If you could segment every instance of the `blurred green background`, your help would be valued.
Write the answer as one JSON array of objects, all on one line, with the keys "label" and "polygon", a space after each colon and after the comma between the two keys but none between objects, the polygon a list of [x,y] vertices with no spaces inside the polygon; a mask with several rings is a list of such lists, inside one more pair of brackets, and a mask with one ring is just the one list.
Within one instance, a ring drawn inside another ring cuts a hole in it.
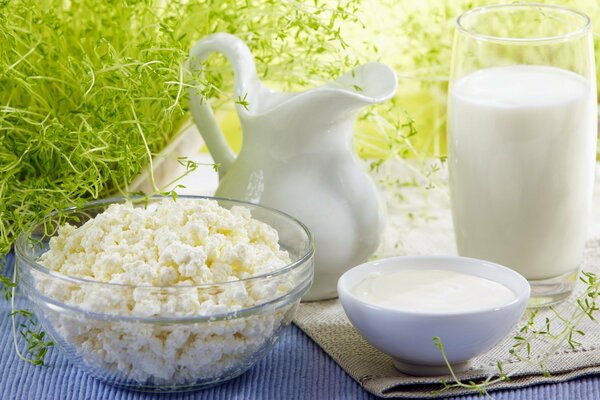
[{"label": "blurred green background", "polygon": [[[444,156],[446,152],[446,100],[455,20],[462,12],[475,7],[500,3],[498,1],[480,0],[362,0],[359,4],[357,15],[361,23],[350,21],[342,25],[342,36],[349,46],[346,50],[362,62],[376,60],[392,66],[398,74],[399,83],[396,97],[389,103],[376,106],[362,114],[355,129],[355,147],[362,158],[384,160],[391,157],[433,157]],[[229,142],[236,152],[241,144],[240,127],[231,105],[225,105],[217,113]],[[594,29],[594,21],[600,21],[600,0],[542,1],[537,2],[571,7],[590,15]],[[596,52],[600,51],[600,37],[596,36]],[[278,82],[266,82],[273,87],[278,87]]]}]

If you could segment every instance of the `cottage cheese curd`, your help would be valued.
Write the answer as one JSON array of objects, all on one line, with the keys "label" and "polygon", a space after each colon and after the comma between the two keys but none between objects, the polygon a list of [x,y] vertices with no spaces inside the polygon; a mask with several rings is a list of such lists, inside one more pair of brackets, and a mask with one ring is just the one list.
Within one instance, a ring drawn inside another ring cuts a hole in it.
[{"label": "cottage cheese curd", "polygon": [[[35,285],[45,296],[85,311],[119,317],[145,317],[156,318],[211,316],[234,312],[261,304],[289,292],[289,280],[276,278],[260,283],[239,280],[275,271],[290,262],[289,254],[279,248],[277,231],[265,223],[252,219],[249,210],[243,207],[222,208],[213,200],[168,199],[145,208],[128,203],[111,205],[103,212],[79,227],[64,224],[50,241],[48,250],[39,259],[40,264],[59,273],[88,280],[71,282],[39,276]],[[267,314],[257,314],[232,319],[185,323],[141,323],[137,320],[112,318],[93,318],[51,310],[47,316],[61,341],[76,348],[83,361],[106,376],[115,375],[141,383],[162,384],[184,384],[221,375],[239,367],[245,358],[268,344],[276,329],[290,320],[295,303]]]}]

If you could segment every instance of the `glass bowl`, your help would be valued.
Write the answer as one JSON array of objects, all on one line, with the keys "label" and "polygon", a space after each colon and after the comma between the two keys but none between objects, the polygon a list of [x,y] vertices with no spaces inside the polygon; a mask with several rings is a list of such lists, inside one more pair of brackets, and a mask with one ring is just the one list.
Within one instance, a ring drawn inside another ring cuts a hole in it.
[{"label": "glass bowl", "polygon": [[[18,237],[15,247],[19,286],[33,305],[35,314],[69,360],[80,369],[105,382],[120,387],[145,391],[187,391],[214,385],[239,376],[264,357],[277,340],[283,328],[290,323],[301,297],[311,286],[313,275],[313,242],[310,232],[301,222],[279,211],[240,201],[202,197],[178,196],[193,200],[214,199],[224,208],[242,206],[250,210],[252,218],[267,223],[278,232],[280,249],[288,251],[291,262],[269,273],[240,280],[192,286],[141,286],[107,283],[68,276],[51,270],[36,262],[47,249],[50,238],[57,235],[56,228],[66,222],[78,226],[102,212],[111,204],[126,202],[123,198],[98,201],[52,214],[25,231]],[[199,301],[210,306],[214,296],[229,296],[231,305],[215,307],[200,307],[203,311],[190,314],[169,311],[188,301]],[[150,316],[143,312],[137,313],[131,303],[160,298],[162,310],[159,316]],[[159,196],[129,199],[136,207],[147,207],[165,198]]]}]

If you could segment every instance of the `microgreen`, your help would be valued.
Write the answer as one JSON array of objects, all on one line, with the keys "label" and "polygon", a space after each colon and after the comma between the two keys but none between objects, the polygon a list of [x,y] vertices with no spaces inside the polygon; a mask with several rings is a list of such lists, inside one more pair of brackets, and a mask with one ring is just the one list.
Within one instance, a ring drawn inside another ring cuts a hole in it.
[{"label": "microgreen", "polygon": [[[113,1],[7,0],[0,3],[0,54],[0,258],[11,250],[14,239],[27,225],[58,209],[80,205],[92,199],[126,193],[128,185],[148,166],[152,169],[152,158],[169,143],[187,117],[186,89],[189,72],[183,67],[193,41],[213,32],[233,32],[246,42],[256,56],[258,73],[267,81],[282,82],[284,88],[304,86],[331,79],[358,62],[345,51],[339,23],[359,23],[354,15],[359,0],[343,0],[338,3],[316,0],[306,4],[294,1],[257,0],[250,3],[244,0],[201,1],[117,0]],[[33,319],[19,326],[14,318],[32,318],[13,308],[14,335],[25,339],[30,357],[18,355],[35,364],[41,364],[50,344]],[[223,57],[211,57],[206,64],[205,94],[222,102],[232,85],[230,70]],[[7,299],[11,297],[16,281],[0,274],[0,284]],[[182,160],[187,174],[199,166]],[[154,191],[161,191],[150,173]],[[237,102],[248,108],[246,97]]]},{"label": "microgreen", "polygon": [[247,93],[243,95],[245,96],[238,96],[238,98],[236,98],[235,103],[242,106],[245,110],[248,110],[249,103],[247,99]]},{"label": "microgreen", "polygon": [[433,393],[438,395],[444,391],[453,388],[465,388],[476,392],[480,395],[488,395],[487,391],[487,387],[498,382],[507,380],[510,378],[503,371],[503,365],[501,362],[497,362],[498,376],[489,376],[479,383],[471,380],[467,381],[462,381],[457,377],[455,372],[447,358],[441,338],[437,337],[432,338],[433,345],[439,350],[452,378],[452,382],[443,381],[443,388]]}]

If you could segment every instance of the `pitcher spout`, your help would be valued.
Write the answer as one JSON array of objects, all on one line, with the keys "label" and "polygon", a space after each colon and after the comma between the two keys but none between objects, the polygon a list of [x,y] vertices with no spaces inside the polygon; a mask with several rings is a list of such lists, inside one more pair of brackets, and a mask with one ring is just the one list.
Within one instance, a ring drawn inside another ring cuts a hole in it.
[{"label": "pitcher spout", "polygon": [[292,109],[297,113],[299,109],[306,115],[311,115],[311,122],[317,125],[310,127],[316,132],[320,132],[332,123],[338,124],[343,121],[353,124],[353,115],[362,107],[386,101],[395,95],[397,86],[397,78],[395,73],[391,68],[384,64],[376,62],[372,62],[361,65],[339,77],[335,81],[319,87],[295,94],[270,111]]},{"label": "pitcher spout", "polygon": [[371,62],[359,66],[341,76],[333,82],[305,92],[300,93],[290,100],[297,106],[303,99],[306,109],[312,109],[311,115],[325,115],[329,121],[339,121],[358,111],[362,107],[386,101],[395,95],[397,86],[397,78],[395,73],[391,68],[384,64],[376,62]]},{"label": "pitcher spout", "polygon": [[344,91],[346,95],[356,101],[359,106],[379,103],[387,100],[391,98],[395,95],[397,86],[397,77],[395,73],[391,68],[384,64],[376,62],[371,62],[359,66],[338,78],[331,86]]}]

